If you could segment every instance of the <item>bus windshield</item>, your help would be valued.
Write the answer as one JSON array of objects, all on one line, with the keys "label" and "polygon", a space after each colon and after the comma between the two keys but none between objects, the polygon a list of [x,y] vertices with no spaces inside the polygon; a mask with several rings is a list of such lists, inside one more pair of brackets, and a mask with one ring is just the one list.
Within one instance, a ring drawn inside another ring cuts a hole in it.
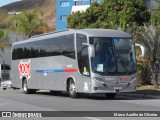
[{"label": "bus windshield", "polygon": [[93,37],[88,40],[90,40],[90,44],[94,45],[95,49],[95,57],[93,58],[91,58],[92,71],[96,73],[98,73],[102,75],[125,74],[131,74],[136,72],[136,64],[135,51],[133,42],[131,38],[113,38],[97,37]]}]

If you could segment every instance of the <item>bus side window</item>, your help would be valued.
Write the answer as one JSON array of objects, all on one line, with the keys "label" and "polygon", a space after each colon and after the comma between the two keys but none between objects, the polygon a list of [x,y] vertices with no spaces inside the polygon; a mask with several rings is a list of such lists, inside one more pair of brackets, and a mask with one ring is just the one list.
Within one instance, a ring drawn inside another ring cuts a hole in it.
[{"label": "bus side window", "polygon": [[87,47],[81,44],[83,43],[87,43],[87,39],[86,35],[81,34],[77,34],[76,36],[76,40],[77,52],[78,65],[80,73],[85,76],[90,76],[89,61],[88,51],[88,47]]},{"label": "bus side window", "polygon": [[18,55],[17,54],[17,48],[13,48],[12,55],[12,60],[16,60]]},{"label": "bus side window", "polygon": [[24,59],[30,58],[31,56],[30,57],[31,53],[31,48],[29,44],[30,43],[28,43],[24,45],[23,51]]},{"label": "bus side window", "polygon": [[81,52],[81,56],[79,60],[80,60],[79,63],[79,68],[82,74],[86,76],[89,76],[90,75],[89,72],[90,74],[89,69],[89,62],[88,57],[89,59],[88,52],[88,47],[84,47]]}]

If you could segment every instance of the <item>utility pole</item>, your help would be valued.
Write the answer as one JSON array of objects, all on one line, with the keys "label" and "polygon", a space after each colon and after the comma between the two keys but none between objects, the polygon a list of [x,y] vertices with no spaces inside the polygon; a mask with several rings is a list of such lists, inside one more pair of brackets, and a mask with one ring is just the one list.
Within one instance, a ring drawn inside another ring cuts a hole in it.
[{"label": "utility pole", "polygon": [[5,62],[1,54],[0,55],[0,56],[2,60],[3,64],[5,64]]}]

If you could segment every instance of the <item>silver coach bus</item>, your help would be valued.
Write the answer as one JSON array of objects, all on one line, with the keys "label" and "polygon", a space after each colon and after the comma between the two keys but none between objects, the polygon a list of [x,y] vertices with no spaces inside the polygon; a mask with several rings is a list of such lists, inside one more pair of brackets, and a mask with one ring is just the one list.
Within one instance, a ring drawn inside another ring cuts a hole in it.
[{"label": "silver coach bus", "polygon": [[124,32],[116,30],[100,29],[84,29],[80,30],[67,30],[35,36],[27,40],[14,43],[12,47],[12,71],[13,77],[12,86],[15,88],[23,88],[25,94],[36,92],[36,90],[44,89],[53,92],[64,91],[68,91],[70,96],[74,98],[78,96],[81,93],[102,93],[106,95],[106,97],[113,98],[117,93],[122,92],[132,92],[136,91],[136,83],[137,79],[136,68],[135,45],[130,35]]}]

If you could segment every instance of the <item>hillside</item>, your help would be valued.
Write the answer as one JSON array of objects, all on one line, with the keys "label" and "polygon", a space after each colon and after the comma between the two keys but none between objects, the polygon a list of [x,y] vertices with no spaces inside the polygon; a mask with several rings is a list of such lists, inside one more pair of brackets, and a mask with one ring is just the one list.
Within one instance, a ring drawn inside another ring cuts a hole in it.
[{"label": "hillside", "polygon": [[28,10],[37,9],[41,11],[42,11],[43,15],[43,19],[45,23],[46,23],[51,27],[55,27],[55,19],[56,21],[55,17],[56,7],[55,0],[21,0],[23,1],[16,2],[0,7],[0,24],[6,23],[11,15],[8,15],[8,12],[15,11],[19,12],[20,11]]}]

